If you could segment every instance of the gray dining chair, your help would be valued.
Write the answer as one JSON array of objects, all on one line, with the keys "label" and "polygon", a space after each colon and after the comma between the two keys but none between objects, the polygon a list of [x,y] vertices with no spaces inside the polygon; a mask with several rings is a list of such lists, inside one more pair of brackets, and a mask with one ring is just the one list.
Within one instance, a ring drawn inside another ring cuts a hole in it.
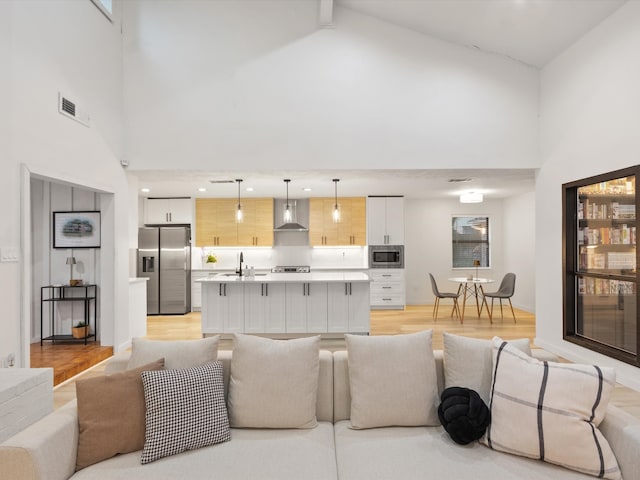
[{"label": "gray dining chair", "polygon": [[500,302],[501,318],[503,318],[503,313],[502,300],[507,299],[509,303],[515,324],[516,322],[516,318],[510,298],[514,295],[516,275],[513,273],[507,273],[503,278],[497,291],[493,292],[484,292],[484,297],[483,302],[487,302],[486,298],[491,298],[491,307],[490,312],[487,303],[487,309],[489,313],[490,322],[492,320],[494,299],[498,298]]},{"label": "gray dining chair", "polygon": [[445,298],[451,298],[453,301],[453,308],[451,314],[452,318],[455,312],[458,318],[461,318],[459,306],[458,302],[459,292],[455,293],[451,292],[440,292],[435,279],[431,273],[429,273],[432,289],[435,299],[434,309],[432,314],[433,318],[437,318],[438,311],[440,299]]}]

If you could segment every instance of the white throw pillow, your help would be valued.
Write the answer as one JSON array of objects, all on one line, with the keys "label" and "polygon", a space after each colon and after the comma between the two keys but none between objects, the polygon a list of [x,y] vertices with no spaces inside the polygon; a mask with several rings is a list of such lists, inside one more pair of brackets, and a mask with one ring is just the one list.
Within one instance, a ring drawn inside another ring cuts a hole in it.
[{"label": "white throw pillow", "polygon": [[358,429],[391,426],[431,426],[440,425],[437,413],[437,406],[439,402],[435,362],[432,347],[432,330],[412,334],[385,336],[375,336],[345,335],[348,354],[348,363],[351,398],[351,428]]},{"label": "white throw pillow", "polygon": [[490,404],[491,423],[482,439],[483,443],[496,450],[540,460],[602,478],[621,479],[621,473],[615,457],[607,441],[597,428],[605,416],[610,396],[615,384],[615,370],[611,368],[565,363],[543,362],[526,355],[498,337],[493,337],[494,373]]},{"label": "white throw pillow", "polygon": [[132,343],[132,353],[126,369],[136,368],[161,358],[165,358],[165,369],[181,369],[194,367],[203,365],[217,360],[217,356],[219,336],[214,336],[198,340],[185,340],[173,341],[151,340],[140,338],[133,338]]},{"label": "white throw pillow", "polygon": [[[443,332],[443,355],[445,388],[458,386],[468,388],[477,392],[485,403],[489,404],[492,375],[493,371],[492,344],[491,340],[470,338]],[[528,355],[531,354],[529,338],[509,340],[509,343]]]},{"label": "white throw pillow", "polygon": [[319,336],[287,340],[276,340],[249,335],[235,334],[233,355],[231,359],[228,404],[231,427],[242,428],[312,428],[317,425],[316,408],[319,377]]},{"label": "white throw pillow", "polygon": [[146,410],[145,419],[145,441],[141,456],[141,463],[146,464],[164,457],[230,440],[230,432],[227,411],[224,398],[223,367],[221,362],[217,361],[205,365],[186,369],[147,371],[141,373],[144,390]]}]

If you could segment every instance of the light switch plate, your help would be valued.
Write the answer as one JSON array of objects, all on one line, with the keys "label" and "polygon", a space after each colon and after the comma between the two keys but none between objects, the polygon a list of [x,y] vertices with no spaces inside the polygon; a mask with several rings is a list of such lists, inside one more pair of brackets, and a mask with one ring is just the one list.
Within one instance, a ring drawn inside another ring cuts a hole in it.
[{"label": "light switch plate", "polygon": [[19,262],[19,250],[16,248],[8,247],[0,248],[0,262]]}]

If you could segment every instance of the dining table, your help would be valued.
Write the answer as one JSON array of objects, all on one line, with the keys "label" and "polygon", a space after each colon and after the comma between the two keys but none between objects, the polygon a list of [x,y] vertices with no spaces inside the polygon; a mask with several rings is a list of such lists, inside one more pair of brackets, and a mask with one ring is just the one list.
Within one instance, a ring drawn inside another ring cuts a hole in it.
[{"label": "dining table", "polygon": [[458,296],[462,295],[462,308],[460,314],[460,320],[463,324],[467,297],[468,298],[475,297],[478,316],[480,318],[483,306],[487,305],[487,312],[489,315],[489,308],[484,296],[484,292],[483,285],[489,284],[494,282],[493,279],[478,277],[453,277],[448,279],[450,281],[459,284],[457,292]]}]

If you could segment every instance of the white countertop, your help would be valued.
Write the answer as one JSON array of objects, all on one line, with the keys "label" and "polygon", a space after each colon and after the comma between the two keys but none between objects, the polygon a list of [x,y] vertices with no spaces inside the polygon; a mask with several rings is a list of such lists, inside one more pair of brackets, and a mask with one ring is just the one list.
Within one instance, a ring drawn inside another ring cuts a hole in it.
[{"label": "white countertop", "polygon": [[129,282],[130,284],[134,283],[138,283],[145,282],[149,280],[149,278],[144,277],[131,277],[129,278]]},{"label": "white countertop", "polygon": [[370,277],[365,273],[361,272],[339,271],[327,271],[325,272],[295,273],[269,273],[265,275],[257,275],[254,277],[245,277],[227,276],[222,273],[217,275],[195,280],[203,284],[210,283],[218,284],[223,283],[248,282],[271,283],[303,283],[326,282],[350,282],[354,283],[363,282],[371,282]]}]

